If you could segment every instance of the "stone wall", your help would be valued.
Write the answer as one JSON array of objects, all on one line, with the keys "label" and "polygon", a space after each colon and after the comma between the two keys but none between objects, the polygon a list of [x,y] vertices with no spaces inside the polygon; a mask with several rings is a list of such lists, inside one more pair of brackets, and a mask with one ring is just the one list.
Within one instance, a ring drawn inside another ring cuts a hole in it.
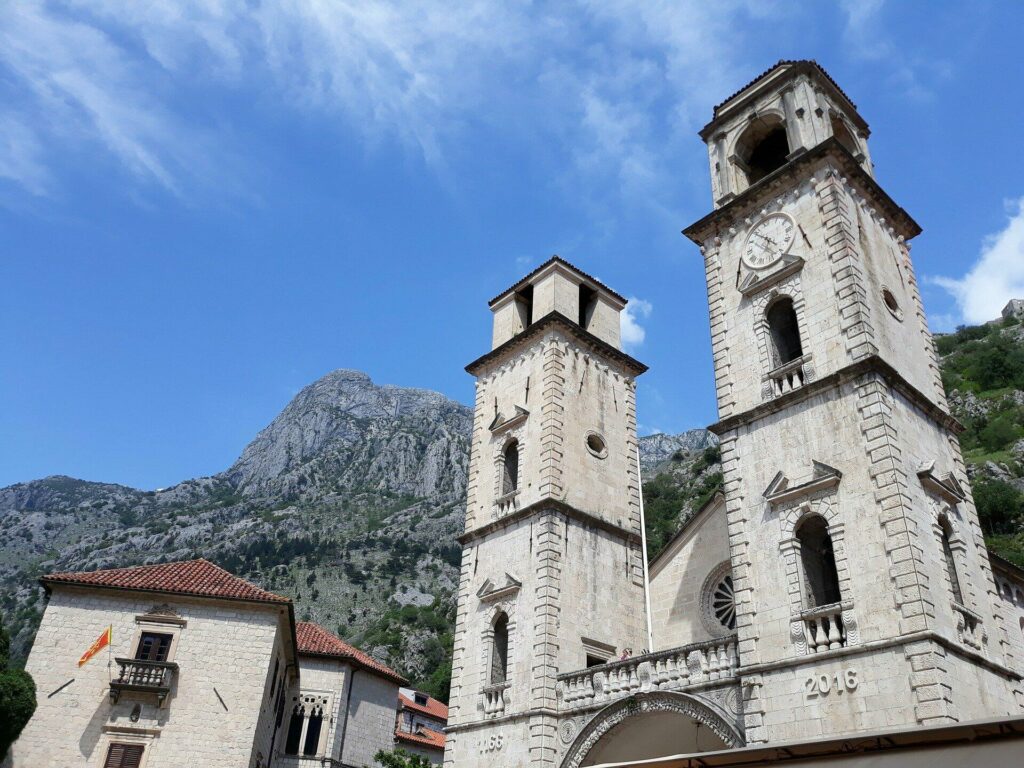
[{"label": "stone wall", "polygon": [[[40,707],[12,750],[14,767],[101,765],[111,741],[140,742],[146,746],[146,768],[190,766],[254,768],[261,753],[266,766],[269,703],[265,694],[272,661],[288,628],[285,608],[235,602],[179,599],[60,587],[53,590],[26,667],[37,683]],[[157,708],[154,696],[123,693],[116,705],[109,701],[109,680],[118,674],[112,657],[133,657],[140,618],[156,605],[169,605],[187,624],[183,626],[168,624],[159,630],[176,634],[171,659],[179,665],[174,687],[163,707]],[[114,627],[111,652],[104,651],[79,669],[77,659],[110,624]],[[137,704],[142,706],[136,723],[129,717]]]},{"label": "stone wall", "polygon": [[705,604],[705,589],[709,578],[724,564],[726,572],[731,572],[728,532],[724,504],[719,500],[704,510],[694,519],[688,522],[683,533],[671,542],[666,550],[651,567],[650,596],[655,650],[663,650],[724,636],[730,632],[716,623],[710,625],[716,631],[712,634],[706,615],[709,606]]},{"label": "stone wall", "polygon": [[343,751],[341,759],[344,764],[356,766],[374,765],[374,755],[380,750],[391,751],[394,747],[394,733],[397,714],[398,684],[363,670],[353,670],[350,679],[352,691],[348,714]]}]

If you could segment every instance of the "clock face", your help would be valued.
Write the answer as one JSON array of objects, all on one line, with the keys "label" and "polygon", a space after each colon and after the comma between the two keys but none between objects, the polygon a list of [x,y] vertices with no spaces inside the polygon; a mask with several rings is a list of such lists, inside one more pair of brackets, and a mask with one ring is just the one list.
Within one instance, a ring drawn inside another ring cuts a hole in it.
[{"label": "clock face", "polygon": [[752,269],[761,269],[775,263],[787,252],[793,241],[795,232],[794,221],[785,213],[774,213],[764,218],[753,227],[746,240],[742,257],[745,264]]}]

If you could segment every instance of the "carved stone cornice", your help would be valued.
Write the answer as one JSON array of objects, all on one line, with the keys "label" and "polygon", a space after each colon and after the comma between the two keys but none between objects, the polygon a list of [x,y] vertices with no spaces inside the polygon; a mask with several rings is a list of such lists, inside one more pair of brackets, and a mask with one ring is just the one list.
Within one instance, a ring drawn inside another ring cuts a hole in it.
[{"label": "carved stone cornice", "polygon": [[740,427],[757,421],[817,395],[872,373],[882,376],[890,386],[927,415],[940,426],[956,435],[962,432],[964,428],[960,422],[910,383],[893,367],[877,355],[871,355],[823,377],[748,410],[722,420],[709,426],[708,430],[720,437]]},{"label": "carved stone cornice", "polygon": [[615,347],[590,333],[559,312],[551,312],[534,322],[525,330],[466,366],[465,370],[472,375],[479,376],[488,368],[512,356],[526,344],[551,329],[559,329],[582,346],[600,354],[606,359],[619,365],[625,373],[636,377],[648,370],[647,366]]},{"label": "carved stone cornice", "polygon": [[893,200],[863,168],[849,150],[833,137],[831,137],[795,158],[749,187],[731,200],[683,230],[683,234],[699,246],[712,236],[719,234],[737,220],[763,205],[763,197],[779,194],[776,189],[780,184],[791,185],[807,178],[809,166],[825,158],[831,161],[886,217],[898,234],[909,240],[921,233],[921,228],[907,212]]}]

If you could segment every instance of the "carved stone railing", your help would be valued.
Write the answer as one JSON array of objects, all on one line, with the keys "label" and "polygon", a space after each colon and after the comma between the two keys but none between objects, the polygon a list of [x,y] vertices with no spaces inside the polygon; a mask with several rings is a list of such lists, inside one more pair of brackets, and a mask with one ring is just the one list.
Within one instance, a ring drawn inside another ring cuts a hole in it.
[{"label": "carved stone railing", "polygon": [[812,654],[845,647],[848,639],[847,633],[843,619],[844,606],[840,603],[834,603],[829,605],[816,607],[804,611],[800,614],[807,643],[807,653]]},{"label": "carved stone railing", "polygon": [[494,518],[497,519],[505,516],[515,511],[518,507],[518,503],[519,489],[515,489],[497,498],[494,503]]},{"label": "carved stone railing", "polygon": [[965,645],[981,652],[986,636],[980,616],[956,601],[952,604],[957,620],[957,631],[959,640]]},{"label": "carved stone railing", "polygon": [[804,365],[808,358],[800,357],[770,371],[765,378],[767,383],[770,387],[772,397],[777,397],[802,387],[807,381],[809,377]]},{"label": "carved stone railing", "polygon": [[656,690],[675,690],[715,681],[735,678],[738,664],[735,635],[724,638],[683,646],[559,675],[557,690],[560,710],[569,710],[596,704],[603,704],[635,693]]},{"label": "carved stone railing", "polygon": [[485,717],[491,718],[500,716],[504,713],[505,707],[505,692],[509,687],[509,682],[488,685],[483,689],[482,696],[482,706]]},{"label": "carved stone railing", "polygon": [[115,660],[119,667],[118,676],[110,681],[110,699],[115,704],[123,692],[155,694],[161,706],[170,692],[174,677],[178,668],[176,663],[170,662],[147,661],[134,659],[116,658]]}]

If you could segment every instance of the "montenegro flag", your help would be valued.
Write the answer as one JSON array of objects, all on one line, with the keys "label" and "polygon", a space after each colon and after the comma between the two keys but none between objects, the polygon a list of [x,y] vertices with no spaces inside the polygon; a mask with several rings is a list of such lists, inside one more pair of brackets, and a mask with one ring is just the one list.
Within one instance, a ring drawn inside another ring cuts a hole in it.
[{"label": "montenegro flag", "polygon": [[80,658],[77,665],[81,667],[97,654],[101,650],[109,645],[112,639],[112,624],[103,632],[85,652]]}]

